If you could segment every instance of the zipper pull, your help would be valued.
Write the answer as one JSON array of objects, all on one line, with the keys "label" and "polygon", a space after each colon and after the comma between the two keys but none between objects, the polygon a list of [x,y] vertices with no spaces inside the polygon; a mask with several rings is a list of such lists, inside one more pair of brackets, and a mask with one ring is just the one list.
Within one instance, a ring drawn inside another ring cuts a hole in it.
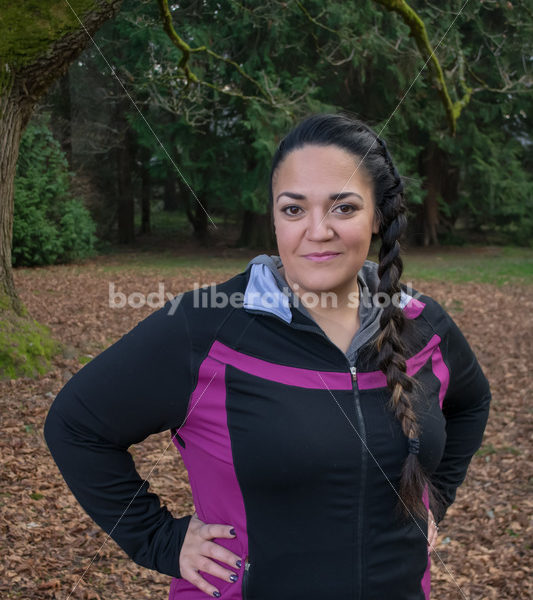
[{"label": "zipper pull", "polygon": [[355,366],[351,366],[350,369],[351,374],[353,382],[357,381],[357,377],[356,368]]},{"label": "zipper pull", "polygon": [[245,571],[248,571],[250,567],[250,562],[249,564],[247,557],[245,560],[245,567],[244,565]]}]

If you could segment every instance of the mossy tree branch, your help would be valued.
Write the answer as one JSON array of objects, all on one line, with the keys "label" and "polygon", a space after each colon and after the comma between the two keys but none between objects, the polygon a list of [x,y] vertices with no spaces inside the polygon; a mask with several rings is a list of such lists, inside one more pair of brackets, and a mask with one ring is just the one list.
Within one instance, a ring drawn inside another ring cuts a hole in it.
[{"label": "mossy tree branch", "polygon": [[340,37],[340,33],[337,31],[319,22],[316,18],[312,17],[308,11],[299,0],[296,0],[296,4],[310,22],[318,27],[336,35]]},{"label": "mossy tree branch", "polygon": [[[171,13],[168,4],[168,0],[157,0],[160,10],[163,22],[164,29],[172,43],[182,52],[182,57],[177,66],[184,72],[187,82],[186,86],[191,82],[209,87],[221,93],[238,97],[245,100],[254,99],[271,105],[275,105],[274,99],[259,82],[246,73],[238,63],[215,52],[206,46],[201,46],[193,48],[178,34],[174,27]],[[232,90],[227,86],[221,87],[215,84],[201,80],[194,74],[189,65],[189,60],[191,55],[196,53],[203,53],[232,66],[245,79],[254,85],[260,92],[260,96],[248,96],[238,91]]]},{"label": "mossy tree branch", "polygon": [[377,3],[380,4],[392,12],[398,13],[410,30],[410,34],[414,39],[420,53],[429,65],[433,76],[433,79],[444,106],[451,134],[455,136],[457,122],[462,110],[469,103],[472,93],[472,89],[467,86],[463,76],[460,83],[464,93],[463,97],[455,102],[452,101],[446,83],[442,68],[429,39],[425,25],[423,21],[408,3],[404,0],[373,0]]}]

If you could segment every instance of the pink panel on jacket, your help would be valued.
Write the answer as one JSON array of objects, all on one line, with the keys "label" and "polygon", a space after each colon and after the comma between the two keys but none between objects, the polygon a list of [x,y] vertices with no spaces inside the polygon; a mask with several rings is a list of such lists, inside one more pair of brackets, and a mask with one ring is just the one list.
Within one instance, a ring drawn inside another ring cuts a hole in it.
[{"label": "pink panel on jacket", "polygon": [[432,365],[433,371],[435,375],[439,380],[441,384],[439,395],[439,403],[442,410],[443,401],[447,391],[449,382],[449,370],[445,363],[443,359],[442,352],[438,346],[432,356]]},{"label": "pink panel on jacket", "polygon": [[[187,417],[177,434],[186,442],[184,449],[174,437],[174,443],[180,452],[188,472],[194,503],[198,517],[205,522],[232,525],[236,531],[236,538],[213,538],[214,542],[227,548],[241,557],[242,563],[241,568],[231,567],[240,577],[236,583],[228,582],[200,570],[200,574],[220,591],[223,597],[228,600],[242,600],[242,582],[245,560],[248,554],[248,535],[244,502],[235,471],[227,422],[226,403],[225,365],[207,356],[201,364],[198,375],[198,383],[190,399]],[[173,578],[171,582],[169,600],[203,600],[208,596],[184,578]],[[224,567],[228,568],[227,563],[214,560]]]},{"label": "pink panel on jacket", "polygon": [[273,363],[242,353],[227,346],[217,340],[213,344],[209,354],[214,358],[250,374],[279,383],[312,389],[324,388],[329,389],[352,390],[351,376],[349,372],[337,372],[317,371]]},{"label": "pink panel on jacket", "polygon": [[422,312],[426,304],[415,298],[411,298],[411,299],[406,305],[403,309],[404,314],[406,318],[410,319],[414,319],[418,317]]},{"label": "pink panel on jacket", "polygon": [[[426,346],[416,354],[406,360],[407,369],[407,374],[411,376],[417,373],[427,361],[442,339],[435,333]],[[381,371],[371,371],[369,372],[358,372],[358,385],[359,389],[372,389],[380,387],[387,387],[386,375]]]}]

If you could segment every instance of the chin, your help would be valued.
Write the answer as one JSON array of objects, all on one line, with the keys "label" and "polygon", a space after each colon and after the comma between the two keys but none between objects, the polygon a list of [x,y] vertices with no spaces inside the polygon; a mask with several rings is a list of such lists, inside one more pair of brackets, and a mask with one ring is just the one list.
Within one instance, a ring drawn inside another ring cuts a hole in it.
[{"label": "chin", "polygon": [[332,277],[325,273],[321,273],[314,276],[306,277],[302,277],[299,281],[300,289],[317,293],[333,291],[343,284],[346,280],[336,277]]}]

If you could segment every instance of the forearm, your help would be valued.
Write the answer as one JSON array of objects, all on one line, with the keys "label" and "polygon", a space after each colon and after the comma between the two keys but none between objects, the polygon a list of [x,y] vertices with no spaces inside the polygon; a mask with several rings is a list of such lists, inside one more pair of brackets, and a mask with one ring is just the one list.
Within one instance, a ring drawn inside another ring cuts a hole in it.
[{"label": "forearm", "polygon": [[115,446],[78,426],[66,422],[58,410],[51,408],[45,423],[44,434],[53,457],[70,490],[87,513],[137,564],[179,578],[179,553],[191,516],[175,519],[165,506],[161,506],[158,495],[148,492],[149,484],[141,479],[136,470],[132,456],[126,449]]},{"label": "forearm", "polygon": [[480,397],[479,402],[472,410],[460,415],[457,419],[449,418],[447,422],[447,440],[442,460],[431,478],[433,484],[441,495],[442,504],[439,508],[435,507],[435,519],[438,523],[443,519],[449,506],[455,501],[457,489],[463,483],[473,456],[482,443],[483,435],[489,412],[490,399],[492,399],[488,388],[484,395]]},{"label": "forearm", "polygon": [[446,443],[442,459],[431,478],[433,483],[442,496],[442,506],[436,510],[436,520],[440,521],[444,516],[448,507],[454,502],[457,489],[464,480],[472,458],[481,445],[490,409],[491,393],[489,383],[475,355],[464,336],[452,320],[446,342],[445,355],[449,367],[450,381],[448,389],[443,401],[442,411],[446,419]]},{"label": "forearm", "polygon": [[128,449],[152,434],[180,426],[185,419],[191,387],[190,368],[190,342],[184,312],[168,315],[168,303],[164,308],[152,314],[76,373],[58,393],[47,416],[44,432],[47,444],[69,488],[85,510],[119,545],[137,563],[165,574],[179,576],[179,554],[190,517],[175,519],[165,507],[161,507],[158,496],[148,492],[148,483],[141,480]]}]

